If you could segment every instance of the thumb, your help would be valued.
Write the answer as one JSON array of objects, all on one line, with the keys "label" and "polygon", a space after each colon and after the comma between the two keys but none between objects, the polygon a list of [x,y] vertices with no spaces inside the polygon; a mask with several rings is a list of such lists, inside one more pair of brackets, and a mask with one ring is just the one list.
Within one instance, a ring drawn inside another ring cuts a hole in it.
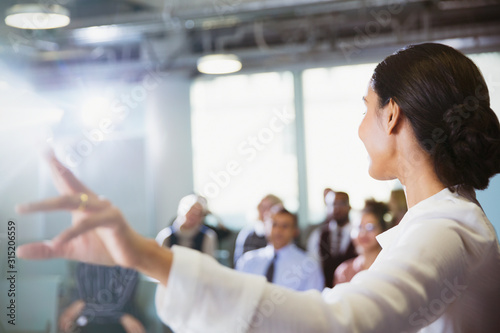
[{"label": "thumb", "polygon": [[51,241],[44,242],[40,242],[27,244],[17,247],[16,254],[19,258],[36,260],[49,259],[56,257],[56,253],[55,252],[54,247]]}]

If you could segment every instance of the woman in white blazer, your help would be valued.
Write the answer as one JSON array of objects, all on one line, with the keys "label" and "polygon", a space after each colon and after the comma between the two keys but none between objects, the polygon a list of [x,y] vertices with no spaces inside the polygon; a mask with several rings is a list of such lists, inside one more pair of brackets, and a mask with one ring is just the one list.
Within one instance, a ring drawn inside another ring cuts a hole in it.
[{"label": "woman in white blazer", "polygon": [[96,263],[132,267],[160,281],[156,298],[158,315],[177,332],[492,332],[500,332],[498,305],[500,301],[500,251],[495,231],[475,199],[474,189],[486,189],[490,178],[500,171],[500,128],[498,119],[490,107],[488,89],[480,71],[470,59],[448,46],[429,43],[409,46],[386,58],[375,69],[365,96],[366,113],[359,127],[359,135],[370,156],[369,174],[376,179],[399,179],[405,187],[409,210],[399,225],[378,236],[382,251],[372,266],[354,277],[352,281],[323,291],[296,292],[267,283],[263,277],[242,274],[220,266],[211,257],[183,248],[163,249],[153,240],[144,238],[130,228],[117,208],[88,189],[51,155],[50,160],[56,181],[62,196],[17,207],[20,213],[65,209],[72,211],[73,226],[49,242],[28,244],[18,249],[18,255],[25,258],[40,259],[59,257]]}]

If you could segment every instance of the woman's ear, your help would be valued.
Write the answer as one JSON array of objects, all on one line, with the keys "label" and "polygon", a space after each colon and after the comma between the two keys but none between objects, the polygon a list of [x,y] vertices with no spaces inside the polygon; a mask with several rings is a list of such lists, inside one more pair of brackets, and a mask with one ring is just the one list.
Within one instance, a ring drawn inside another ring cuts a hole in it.
[{"label": "woman's ear", "polygon": [[401,122],[402,118],[402,114],[399,105],[391,98],[390,102],[387,104],[385,113],[386,129],[388,135],[393,134],[397,131],[398,124]]}]

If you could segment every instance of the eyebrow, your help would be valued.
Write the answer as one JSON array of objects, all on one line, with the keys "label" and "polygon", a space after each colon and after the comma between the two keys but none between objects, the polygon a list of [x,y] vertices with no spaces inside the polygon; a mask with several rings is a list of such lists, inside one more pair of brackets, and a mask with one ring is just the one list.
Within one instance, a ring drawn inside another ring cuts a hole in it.
[{"label": "eyebrow", "polygon": [[363,96],[362,99],[364,102],[365,103],[367,103],[367,100],[365,96]]}]

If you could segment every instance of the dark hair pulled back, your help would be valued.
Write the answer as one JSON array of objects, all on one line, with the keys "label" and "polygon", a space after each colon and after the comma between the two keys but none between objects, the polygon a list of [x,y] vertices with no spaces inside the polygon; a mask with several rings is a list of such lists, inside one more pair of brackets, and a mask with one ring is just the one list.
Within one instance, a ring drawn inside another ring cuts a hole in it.
[{"label": "dark hair pulled back", "polygon": [[432,156],[436,174],[442,183],[448,187],[458,186],[467,189],[484,189],[488,186],[490,178],[500,172],[500,127],[498,118],[490,107],[489,92],[481,72],[471,60],[460,52],[448,46],[432,43],[409,46],[388,57],[377,66],[371,80],[371,87],[378,94],[381,109],[392,99],[397,103],[405,117],[409,120],[420,146]]}]

